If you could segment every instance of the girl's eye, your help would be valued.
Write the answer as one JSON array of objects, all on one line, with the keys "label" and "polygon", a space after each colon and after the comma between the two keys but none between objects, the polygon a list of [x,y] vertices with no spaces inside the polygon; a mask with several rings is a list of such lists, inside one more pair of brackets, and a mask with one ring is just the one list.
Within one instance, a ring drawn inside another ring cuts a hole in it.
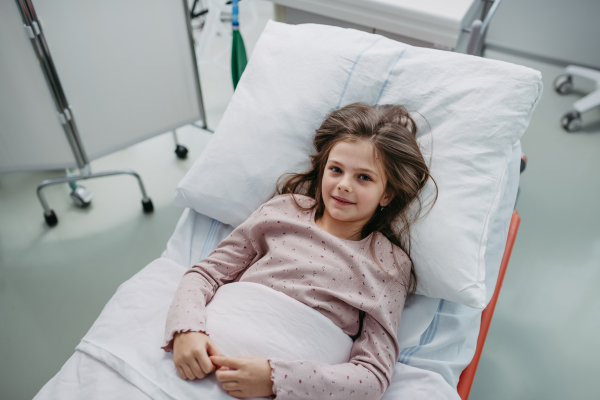
[{"label": "girl's eye", "polygon": [[363,175],[365,174],[361,175],[360,176],[360,177],[364,177],[367,178],[362,180],[370,181],[372,179],[367,175]]},{"label": "girl's eye", "polygon": [[336,169],[341,171],[338,167],[333,167],[330,169],[334,172],[338,172],[334,170],[336,170]]}]

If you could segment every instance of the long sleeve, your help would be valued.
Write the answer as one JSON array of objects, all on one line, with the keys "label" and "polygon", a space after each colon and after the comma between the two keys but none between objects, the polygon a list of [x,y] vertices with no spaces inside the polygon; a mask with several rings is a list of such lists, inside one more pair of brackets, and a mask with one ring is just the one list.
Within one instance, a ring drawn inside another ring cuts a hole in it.
[{"label": "long sleeve", "polygon": [[337,399],[366,399],[379,400],[389,386],[400,351],[396,335],[406,295],[406,291],[404,287],[395,282],[387,285],[375,307],[364,315],[362,332],[353,345],[349,362],[344,364],[328,365],[309,360],[285,361],[275,358],[269,359],[272,370],[271,376],[276,400],[326,398]]},{"label": "long sleeve", "polygon": [[218,287],[233,280],[260,257],[256,242],[258,233],[256,227],[256,220],[262,209],[262,205],[243,223],[231,232],[208,257],[202,260],[185,273],[176,292],[167,316],[164,339],[162,349],[168,352],[173,350],[173,336],[178,332],[198,331],[206,333],[206,305],[212,298]]}]

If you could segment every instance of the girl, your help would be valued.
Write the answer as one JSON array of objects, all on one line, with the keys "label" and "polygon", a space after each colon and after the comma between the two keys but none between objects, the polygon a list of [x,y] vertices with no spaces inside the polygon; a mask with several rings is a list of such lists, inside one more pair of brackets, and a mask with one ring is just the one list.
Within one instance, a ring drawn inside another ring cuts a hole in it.
[{"label": "girl", "polygon": [[[370,106],[356,103],[330,113],[316,132],[314,144],[317,153],[311,156],[312,168],[304,174],[286,174],[279,179],[275,195],[232,232],[209,256],[186,272],[176,293],[167,318],[163,350],[174,352],[174,362],[182,379],[201,379],[220,366],[215,375],[232,397],[308,398],[361,399],[379,399],[390,384],[399,351],[396,333],[407,294],[414,293],[417,281],[410,257],[409,228],[422,206],[418,195],[431,177],[416,140],[416,124],[404,107],[395,105]],[[287,361],[254,357],[224,358],[203,329],[206,318],[205,306],[220,286],[231,281],[243,281],[264,284],[312,307],[330,319],[354,340],[349,363],[326,365],[311,360]],[[393,226],[402,226],[399,232]]]}]

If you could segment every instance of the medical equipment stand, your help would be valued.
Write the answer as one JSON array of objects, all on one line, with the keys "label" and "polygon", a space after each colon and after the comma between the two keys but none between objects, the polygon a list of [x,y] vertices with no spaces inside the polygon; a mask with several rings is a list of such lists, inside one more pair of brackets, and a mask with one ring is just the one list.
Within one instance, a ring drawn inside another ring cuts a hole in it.
[{"label": "medical equipment stand", "polygon": [[565,70],[565,74],[558,76],[554,82],[554,88],[557,93],[561,95],[565,95],[572,92],[573,86],[572,77],[575,76],[586,78],[595,82],[596,90],[575,102],[573,105],[574,111],[565,114],[561,119],[561,126],[568,132],[574,132],[580,129],[582,125],[581,114],[593,108],[600,106],[600,71],[573,65],[568,65]]},{"label": "medical equipment stand", "polygon": [[[75,158],[80,174],[66,177],[45,180],[37,186],[37,195],[43,208],[45,221],[51,227],[58,223],[58,219],[55,213],[49,206],[42,192],[45,187],[56,184],[71,183],[83,180],[124,174],[133,176],[137,179],[142,195],[142,205],[144,213],[150,213],[154,209],[152,201],[147,195],[141,177],[134,171],[130,169],[121,169],[95,173],[91,172],[90,162],[82,145],[73,113],[61,84],[45,38],[31,0],[15,0],[20,12],[26,29],[48,85],[57,109],[58,117],[62,125]],[[77,185],[71,194],[76,206],[85,207],[90,204],[92,194],[85,188]],[[196,61],[191,30],[187,1],[184,0],[188,32],[194,64],[196,65]],[[196,81],[203,124],[203,128],[207,128],[206,117],[199,80],[196,73]],[[179,145],[175,131],[173,131],[176,147],[176,153],[179,158],[185,158],[188,150],[183,146]]]}]

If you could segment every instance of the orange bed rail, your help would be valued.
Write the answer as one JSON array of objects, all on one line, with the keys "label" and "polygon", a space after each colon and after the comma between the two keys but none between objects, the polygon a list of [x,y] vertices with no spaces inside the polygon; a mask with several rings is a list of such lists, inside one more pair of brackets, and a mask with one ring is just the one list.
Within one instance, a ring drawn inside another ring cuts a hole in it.
[{"label": "orange bed rail", "polygon": [[486,308],[482,311],[480,330],[477,343],[476,351],[472,361],[461,374],[457,388],[458,393],[462,400],[467,400],[470,392],[480,358],[489,328],[507,267],[520,223],[520,216],[515,208],[512,216],[508,234],[507,241],[498,276],[493,296]]}]

